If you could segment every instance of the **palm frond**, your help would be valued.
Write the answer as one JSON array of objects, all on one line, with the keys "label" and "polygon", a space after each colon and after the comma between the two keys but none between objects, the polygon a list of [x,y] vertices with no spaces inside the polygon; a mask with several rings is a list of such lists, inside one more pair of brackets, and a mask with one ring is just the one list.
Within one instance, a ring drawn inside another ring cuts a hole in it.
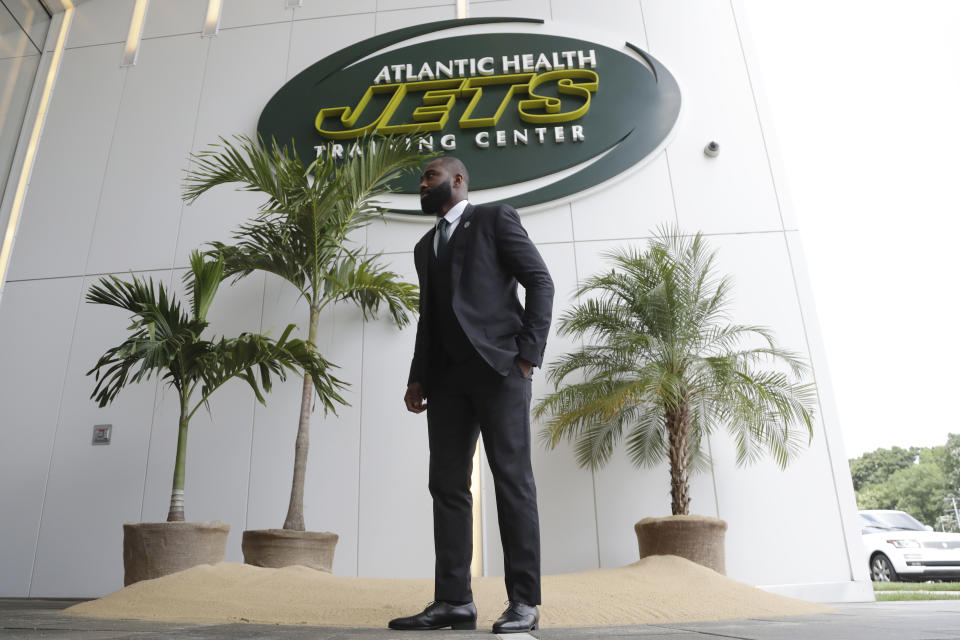
[{"label": "palm frond", "polygon": [[737,463],[742,465],[755,461],[765,453],[769,453],[781,467],[785,466],[813,436],[812,418],[816,392],[813,384],[792,382],[785,374],[778,372],[755,372],[739,370],[724,387],[713,390],[712,398],[718,417],[726,423],[737,444]]},{"label": "palm frond", "polygon": [[275,209],[286,204],[291,193],[308,189],[306,168],[300,160],[295,151],[279,146],[274,139],[268,147],[260,139],[260,144],[246,136],[234,136],[232,140],[220,137],[220,142],[210,145],[201,152],[191,154],[192,167],[186,171],[182,197],[190,205],[202,194],[217,186],[225,184],[237,184],[239,190],[264,193],[269,199],[264,204],[264,209]]},{"label": "palm frond", "polygon": [[649,467],[661,461],[666,453],[667,449],[667,432],[666,423],[662,406],[653,404],[635,409],[636,415],[633,419],[631,427],[625,441],[628,457],[636,467]]},{"label": "palm frond", "polygon": [[155,373],[164,373],[176,388],[182,388],[183,381],[178,363],[178,354],[183,345],[194,340],[207,325],[201,321],[193,321],[182,311],[178,302],[168,295],[163,284],[156,286],[151,278],[145,280],[134,276],[129,283],[114,276],[102,278],[87,291],[87,302],[116,306],[132,312],[131,323],[128,329],[131,333],[121,344],[109,349],[87,373],[95,375],[96,384],[92,396],[102,408],[110,403],[127,384],[149,378]]},{"label": "palm frond", "polygon": [[224,263],[222,256],[217,256],[212,260],[205,260],[204,256],[198,251],[194,249],[189,256],[190,268],[184,275],[184,281],[190,296],[193,317],[200,322],[206,322],[206,317],[210,306],[223,278]]},{"label": "palm frond", "polygon": [[244,333],[237,337],[209,343],[193,362],[191,373],[200,383],[201,399],[191,411],[191,415],[221,386],[235,377],[246,381],[259,402],[265,404],[263,393],[271,390],[274,378],[285,380],[288,373],[302,371],[310,374],[321,398],[325,411],[335,411],[336,404],[347,404],[338,392],[345,387],[345,383],[332,375],[330,371],[334,366],[312,350],[305,341],[288,337],[296,325],[290,324],[276,341],[264,335]]},{"label": "palm frond", "polygon": [[583,430],[580,434],[575,445],[575,458],[579,466],[595,471],[603,467],[610,458],[615,448],[622,436],[622,421],[614,419],[607,422],[594,425]]},{"label": "palm frond", "polygon": [[[395,190],[393,182],[404,173],[414,170],[436,155],[432,153],[418,153],[410,149],[417,149],[417,140],[410,141],[404,137],[368,137],[357,141],[355,153],[351,154],[337,167],[331,153],[322,154],[311,168],[316,175],[335,176],[335,180],[329,178],[324,188],[333,187],[338,216],[343,220],[354,221],[361,225],[366,223],[371,215],[383,212],[375,198]],[[315,180],[314,184],[315,190],[320,180]]]},{"label": "palm frond", "polygon": [[232,246],[219,242],[208,243],[209,248],[205,255],[212,257],[222,256],[224,263],[224,277],[233,277],[234,281],[247,276],[256,271],[261,271],[271,273],[289,282],[302,293],[310,294],[310,283],[307,279],[307,274],[297,260],[297,251],[287,251],[289,241],[284,233],[283,224],[244,225],[241,229],[244,237]]},{"label": "palm frond", "polygon": [[400,274],[387,270],[379,261],[380,255],[373,255],[360,260],[353,257],[343,260],[326,274],[324,298],[331,301],[349,300],[355,303],[362,311],[365,320],[376,316],[381,304],[385,304],[393,321],[400,328],[409,323],[411,313],[417,309],[419,300],[419,290],[417,286],[402,280]]}]

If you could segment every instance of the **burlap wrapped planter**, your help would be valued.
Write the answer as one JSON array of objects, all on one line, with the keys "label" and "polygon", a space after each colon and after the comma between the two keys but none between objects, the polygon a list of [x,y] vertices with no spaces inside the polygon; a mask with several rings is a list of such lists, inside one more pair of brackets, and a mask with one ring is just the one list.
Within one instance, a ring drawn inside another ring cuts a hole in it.
[{"label": "burlap wrapped planter", "polygon": [[226,542],[230,526],[220,521],[204,522],[127,523],[123,525],[124,535],[123,543],[124,579],[125,586],[144,580],[152,579],[181,571],[200,564],[216,564],[224,560]]},{"label": "burlap wrapped planter", "polygon": [[296,531],[280,529],[248,530],[243,532],[242,547],[245,563],[256,566],[274,568],[301,565],[331,573],[335,549],[338,539],[338,534],[326,532]]},{"label": "burlap wrapped planter", "polygon": [[727,529],[727,523],[717,518],[687,515],[658,518],[646,518],[634,524],[639,546],[640,558],[655,555],[676,555],[712,569],[721,575],[725,575],[725,533]]}]

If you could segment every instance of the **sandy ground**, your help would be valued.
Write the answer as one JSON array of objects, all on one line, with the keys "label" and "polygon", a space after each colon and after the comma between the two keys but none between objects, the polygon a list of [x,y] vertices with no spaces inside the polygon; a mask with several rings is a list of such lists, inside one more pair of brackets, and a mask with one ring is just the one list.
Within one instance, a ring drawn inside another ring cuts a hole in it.
[{"label": "sandy ground", "polygon": [[[161,578],[137,583],[102,598],[70,607],[64,613],[88,617],[200,622],[247,622],[326,626],[384,627],[391,618],[416,613],[432,600],[432,579],[382,579],[339,577],[301,566],[271,570],[238,563],[222,563],[215,565],[202,565]],[[626,567],[544,576],[541,624],[553,627],[579,627],[804,615],[825,612],[829,607],[774,595],[735,581],[677,556],[651,556]],[[478,626],[490,626],[503,610],[506,597],[502,578],[473,578],[474,595],[479,611]]]}]

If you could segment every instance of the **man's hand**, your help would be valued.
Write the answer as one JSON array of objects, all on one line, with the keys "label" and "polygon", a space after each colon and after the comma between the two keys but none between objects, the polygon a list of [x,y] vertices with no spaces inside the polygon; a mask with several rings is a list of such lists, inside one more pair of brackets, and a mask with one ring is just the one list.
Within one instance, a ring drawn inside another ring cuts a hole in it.
[{"label": "man's hand", "polygon": [[424,402],[425,399],[421,383],[416,382],[409,383],[404,397],[404,401],[408,411],[415,413],[420,413],[426,410],[427,406]]},{"label": "man's hand", "polygon": [[525,378],[529,378],[533,367],[532,363],[523,358],[518,356],[517,361]]}]

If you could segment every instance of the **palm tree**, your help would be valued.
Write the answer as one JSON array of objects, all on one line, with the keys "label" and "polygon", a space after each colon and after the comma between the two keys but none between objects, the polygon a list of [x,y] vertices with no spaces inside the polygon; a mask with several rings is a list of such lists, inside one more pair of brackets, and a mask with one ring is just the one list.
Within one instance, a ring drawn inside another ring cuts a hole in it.
[{"label": "palm tree", "polygon": [[223,259],[207,260],[196,251],[190,255],[190,269],[183,278],[189,293],[189,313],[185,312],[178,301],[162,284],[155,286],[153,280],[134,277],[130,283],[113,276],[101,278],[87,293],[87,302],[119,307],[133,314],[128,336],[123,342],[107,351],[86,375],[95,374],[96,384],[91,396],[102,408],[111,402],[125,386],[157,375],[177,392],[180,407],[178,440],[168,522],[184,521],[184,489],[187,438],[190,419],[215,391],[233,378],[246,380],[260,403],[265,403],[262,391],[270,392],[273,375],[284,381],[288,371],[307,370],[316,383],[319,395],[329,409],[341,383],[327,372],[331,365],[312,351],[303,340],[289,338],[293,323],[275,341],[264,335],[244,333],[235,338],[205,339],[201,336],[208,326],[207,313],[221,283],[224,267]]},{"label": "palm tree", "polygon": [[[684,236],[674,227],[660,227],[645,251],[627,248],[605,254],[615,268],[588,278],[576,293],[585,298],[560,317],[559,333],[593,340],[550,366],[548,377],[557,390],[538,403],[535,414],[549,417],[539,436],[553,449],[563,439],[575,442],[576,459],[581,466],[597,470],[609,460],[615,446],[623,441],[634,466],[652,466],[668,456],[673,516],[689,514],[689,473],[707,461],[700,443],[717,425],[724,424],[736,443],[738,465],[753,461],[768,451],[783,469],[812,434],[813,406],[816,394],[814,384],[800,381],[808,366],[798,355],[778,347],[771,332],[765,327],[730,323],[728,313],[732,280],[715,272],[715,252],[709,250],[702,235]],[[780,364],[783,370],[759,368],[762,363]],[[760,340],[762,346],[747,346]]]},{"label": "palm tree", "polygon": [[[235,244],[211,243],[215,251],[225,255],[226,274],[240,278],[258,270],[272,273],[292,284],[309,304],[309,348],[314,350],[321,312],[332,303],[348,300],[361,308],[365,320],[376,315],[381,304],[385,305],[394,324],[403,327],[418,304],[418,289],[381,265],[380,255],[364,255],[364,248],[350,243],[348,235],[367,224],[382,211],[375,199],[391,190],[390,182],[422,163],[425,156],[409,150],[405,139],[369,139],[361,141],[346,158],[335,158],[331,146],[308,168],[295,152],[273,142],[268,148],[240,135],[232,141],[224,140],[193,156],[195,167],[187,172],[183,196],[189,204],[214,186],[234,182],[239,190],[261,192],[267,197],[258,215],[233,234]],[[313,379],[308,371],[304,376],[290,501],[283,529],[304,531],[303,496],[308,449]]]}]

